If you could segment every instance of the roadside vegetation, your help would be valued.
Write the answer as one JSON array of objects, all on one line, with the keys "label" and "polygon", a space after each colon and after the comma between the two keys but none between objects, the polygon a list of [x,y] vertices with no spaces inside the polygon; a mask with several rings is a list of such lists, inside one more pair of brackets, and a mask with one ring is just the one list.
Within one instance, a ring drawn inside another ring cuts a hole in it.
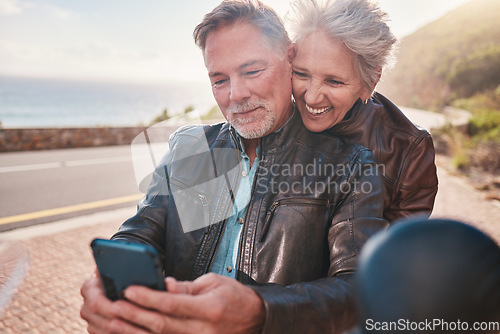
[{"label": "roadside vegetation", "polygon": [[191,105],[186,107],[182,113],[178,114],[170,114],[166,107],[159,115],[157,115],[149,125],[153,125],[164,121],[173,119],[177,122],[190,122],[193,118],[196,119],[200,118],[203,123],[213,123],[220,122],[225,120],[218,106],[216,105],[207,112],[201,115],[189,115],[196,109]]},{"label": "roadside vegetation", "polygon": [[492,180],[490,184],[500,183],[500,163],[500,1],[480,0],[473,0],[459,7],[453,11],[402,39],[396,65],[392,71],[383,75],[383,80],[377,89],[399,105],[441,112],[447,105],[469,111],[472,115],[467,124],[461,127],[446,126],[440,129],[433,129],[432,133],[435,143],[437,152],[449,155],[456,169],[470,176],[482,173]]},{"label": "roadside vegetation", "polygon": [[444,153],[452,156],[452,161],[455,167],[465,172],[471,171],[473,169],[485,172],[493,176],[500,175],[500,85],[497,89],[479,93],[469,98],[459,99],[453,102],[453,106],[458,108],[467,110],[472,112],[472,115],[465,127],[455,127],[448,125],[440,129],[434,130],[433,135],[438,152]]}]

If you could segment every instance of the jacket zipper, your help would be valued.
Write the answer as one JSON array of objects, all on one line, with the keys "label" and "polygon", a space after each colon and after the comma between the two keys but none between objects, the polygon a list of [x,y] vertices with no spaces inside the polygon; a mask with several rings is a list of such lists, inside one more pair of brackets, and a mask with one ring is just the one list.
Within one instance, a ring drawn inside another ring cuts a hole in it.
[{"label": "jacket zipper", "polygon": [[[250,200],[246,209],[244,220],[242,226],[238,248],[238,256],[237,260],[238,262],[236,266],[237,271],[235,276],[236,280],[239,280],[239,273],[242,272],[241,268],[242,264],[243,242],[244,238],[247,218],[249,214],[251,204],[258,176],[258,165],[257,168],[252,185],[250,196]],[[263,153],[262,144],[262,140],[260,137],[258,147],[260,147],[258,161],[260,162],[262,159],[262,151]]]},{"label": "jacket zipper", "polygon": [[[220,242],[223,235],[226,227],[227,219],[223,220],[223,225],[217,236],[215,251],[212,253],[210,261],[206,271],[206,273],[210,272],[213,265],[213,263],[219,247],[220,246]],[[229,131],[236,145],[238,146],[238,143],[231,129]],[[236,196],[236,195],[237,194],[233,195]]]},{"label": "jacket zipper", "polygon": [[271,206],[268,211],[263,228],[258,242],[262,242],[265,238],[269,229],[271,221],[277,208],[281,206],[287,206],[292,204],[295,206],[323,206],[327,207],[329,203],[329,199],[307,198],[301,198],[298,197],[294,198],[287,198],[275,201]]},{"label": "jacket zipper", "polygon": [[213,263],[219,247],[220,245],[221,238],[225,230],[227,219],[226,219],[221,223],[223,224],[218,234],[216,242],[216,246],[214,251],[212,255],[206,271],[206,273],[210,272],[213,265]]}]

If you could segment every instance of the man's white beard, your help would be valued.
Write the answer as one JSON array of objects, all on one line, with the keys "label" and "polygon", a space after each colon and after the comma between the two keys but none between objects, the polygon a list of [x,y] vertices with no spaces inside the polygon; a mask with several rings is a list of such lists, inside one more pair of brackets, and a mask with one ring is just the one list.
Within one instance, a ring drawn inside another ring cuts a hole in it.
[{"label": "man's white beard", "polygon": [[[255,102],[249,103],[247,102],[233,106],[227,109],[228,113],[228,121],[236,130],[240,136],[246,139],[255,139],[260,138],[267,134],[272,128],[276,119],[276,113],[272,111],[267,101],[263,100],[260,100]],[[237,113],[249,110],[255,109],[260,108],[252,117],[246,118],[241,118],[237,117]]]}]

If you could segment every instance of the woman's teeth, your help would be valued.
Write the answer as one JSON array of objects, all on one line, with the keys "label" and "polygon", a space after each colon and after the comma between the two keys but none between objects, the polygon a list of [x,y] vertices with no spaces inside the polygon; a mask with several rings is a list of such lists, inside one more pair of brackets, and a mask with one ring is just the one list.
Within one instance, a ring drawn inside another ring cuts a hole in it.
[{"label": "woman's teeth", "polygon": [[333,108],[332,107],[328,107],[317,109],[311,107],[306,104],[306,108],[308,112],[312,114],[317,115],[324,113],[325,113]]}]

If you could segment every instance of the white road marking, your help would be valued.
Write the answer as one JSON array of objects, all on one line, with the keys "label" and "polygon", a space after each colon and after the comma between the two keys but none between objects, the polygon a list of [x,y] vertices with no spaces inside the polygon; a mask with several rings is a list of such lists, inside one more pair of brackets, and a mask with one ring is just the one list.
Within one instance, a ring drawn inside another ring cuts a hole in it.
[{"label": "white road marking", "polygon": [[116,157],[111,157],[88,159],[76,160],[34,164],[11,166],[0,167],[0,173],[19,172],[37,170],[56,168],[69,167],[83,166],[94,165],[107,164],[132,161],[130,156],[118,156]]}]

